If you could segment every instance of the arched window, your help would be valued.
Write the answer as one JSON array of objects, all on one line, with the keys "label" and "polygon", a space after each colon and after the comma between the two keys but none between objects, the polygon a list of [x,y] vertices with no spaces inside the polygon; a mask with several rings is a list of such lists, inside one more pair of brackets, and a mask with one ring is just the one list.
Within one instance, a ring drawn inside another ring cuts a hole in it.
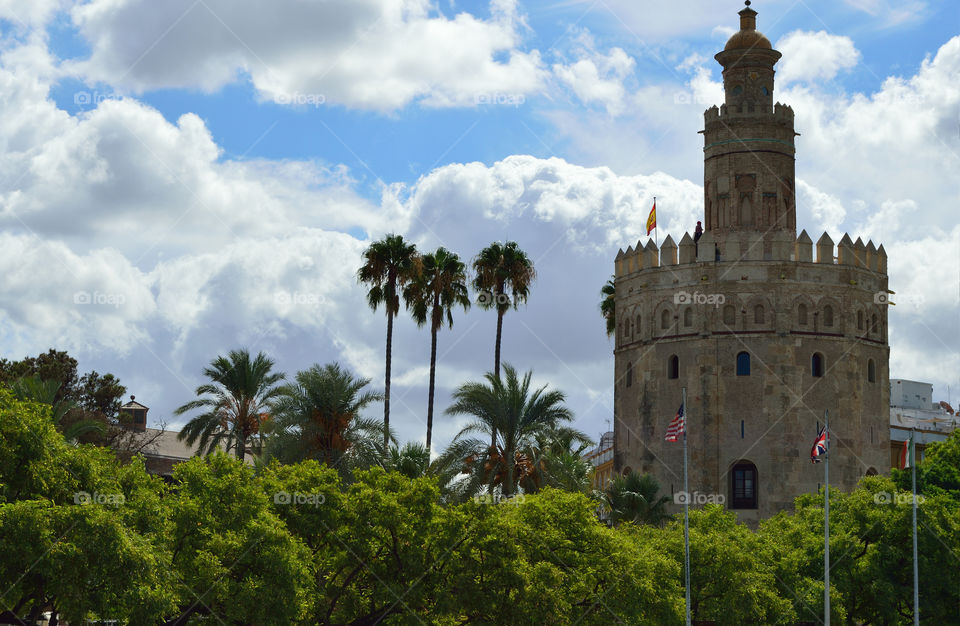
[{"label": "arched window", "polygon": [[873,476],[878,475],[878,471],[875,468],[871,467],[866,472],[866,476]]},{"label": "arched window", "polygon": [[832,327],[834,322],[833,315],[833,310],[830,305],[826,305],[823,310],[823,319],[825,327]]},{"label": "arched window", "polygon": [[637,314],[634,329],[635,334],[639,337],[641,330],[641,315]]},{"label": "arched window", "polygon": [[797,312],[797,316],[798,324],[802,326],[807,325],[808,321],[808,315],[807,306],[802,303],[798,305]]},{"label": "arched window", "polygon": [[864,315],[862,310],[858,310],[857,313],[857,326],[858,330],[863,330],[864,322]]},{"label": "arched window", "polygon": [[740,462],[733,466],[731,473],[731,496],[730,500],[732,509],[757,509],[757,470],[755,464],[748,462]]},{"label": "arched window", "polygon": [[736,361],[736,376],[750,376],[750,369],[751,365],[749,352],[741,352],[737,354]]},{"label": "arched window", "polygon": [[632,366],[632,362],[628,362],[626,367],[625,378],[625,386],[629,388],[632,384],[633,377]]},{"label": "arched window", "polygon": [[684,311],[684,327],[688,327],[692,326],[693,322],[693,315],[692,308],[688,307]]},{"label": "arched window", "polygon": [[824,374],[824,356],[820,353],[814,353],[811,360],[811,373],[813,377],[822,377]]},{"label": "arched window", "polygon": [[632,468],[628,466],[622,470],[622,474],[623,476],[627,476],[632,472]]},{"label": "arched window", "polygon": [[668,310],[664,309],[661,313],[661,329],[668,329],[670,326],[670,315]]},{"label": "arched window", "polygon": [[868,382],[872,383],[876,383],[876,365],[874,359],[868,359],[867,370],[867,374]]},{"label": "arched window", "polygon": [[763,305],[759,304],[754,307],[754,323],[759,324],[765,324],[765,311]]},{"label": "arched window", "polygon": [[677,379],[679,376],[679,360],[677,355],[671,355],[668,360],[667,369],[667,373],[668,379]]},{"label": "arched window", "polygon": [[870,331],[873,335],[878,333],[878,328],[877,315],[873,313],[871,320],[871,327]]},{"label": "arched window", "polygon": [[735,324],[735,319],[736,313],[734,305],[726,305],[723,310],[723,323],[726,325],[731,326]]}]

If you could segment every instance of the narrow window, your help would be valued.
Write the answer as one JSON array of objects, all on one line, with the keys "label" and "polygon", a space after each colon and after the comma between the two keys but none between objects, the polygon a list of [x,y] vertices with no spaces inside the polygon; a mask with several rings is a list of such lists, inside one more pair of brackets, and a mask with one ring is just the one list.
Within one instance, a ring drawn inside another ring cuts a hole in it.
[{"label": "narrow window", "polygon": [[728,326],[731,326],[735,324],[735,315],[736,315],[734,306],[730,305],[726,305],[723,310],[723,323]]},{"label": "narrow window", "polygon": [[670,316],[668,310],[664,309],[661,313],[661,329],[668,329],[670,325]]},{"label": "narrow window", "polygon": [[669,379],[677,379],[679,376],[679,360],[677,355],[671,355],[668,360],[668,369],[667,373]]},{"label": "narrow window", "polygon": [[634,329],[635,334],[639,337],[641,330],[641,315],[637,314]]},{"label": "narrow window", "polygon": [[863,330],[864,320],[864,315],[862,310],[858,310],[857,313],[857,326],[858,330]]},{"label": "narrow window", "polygon": [[803,326],[807,325],[808,321],[808,315],[807,306],[802,303],[798,305],[797,312],[798,324]]},{"label": "narrow window", "polygon": [[628,362],[626,368],[625,379],[625,383],[626,387],[630,387],[632,384],[633,375],[632,372],[632,362]]},{"label": "narrow window", "polygon": [[823,312],[823,319],[825,327],[833,327],[833,308],[829,305],[825,305]]},{"label": "narrow window", "polygon": [[867,374],[868,382],[872,383],[876,383],[876,365],[873,359],[868,360]]},{"label": "narrow window", "polygon": [[750,376],[750,355],[746,352],[741,352],[737,354],[736,361],[736,376]]},{"label": "narrow window", "polygon": [[759,305],[759,304],[754,307],[754,322],[757,324],[765,324],[765,311],[763,305]]},{"label": "narrow window", "polygon": [[684,312],[684,323],[685,327],[690,327],[693,323],[693,317],[692,308],[687,307]]},{"label": "narrow window", "polygon": [[873,316],[872,314],[871,324],[871,328],[870,332],[874,334],[878,334],[878,328],[877,317],[875,313]]},{"label": "narrow window", "polygon": [[731,508],[736,509],[757,509],[757,470],[754,464],[747,462],[743,462],[735,465],[731,473]]},{"label": "narrow window", "polygon": [[744,439],[745,435],[745,424],[744,420],[741,420],[741,439]]},{"label": "narrow window", "polygon": [[811,360],[811,373],[813,377],[822,377],[824,374],[824,359],[822,354],[818,353],[814,353]]}]

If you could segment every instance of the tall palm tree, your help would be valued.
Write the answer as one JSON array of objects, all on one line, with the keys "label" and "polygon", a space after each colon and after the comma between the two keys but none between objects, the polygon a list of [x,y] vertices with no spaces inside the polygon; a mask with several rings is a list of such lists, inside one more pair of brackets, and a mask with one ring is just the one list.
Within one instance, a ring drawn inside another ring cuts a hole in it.
[{"label": "tall palm tree", "polygon": [[670,517],[664,509],[670,498],[666,496],[657,497],[661,486],[652,475],[633,472],[625,476],[615,476],[600,495],[611,524],[618,525],[623,522],[641,523],[659,526]]},{"label": "tall palm tree", "polygon": [[615,286],[614,277],[611,277],[604,285],[601,290],[602,299],[600,305],[600,310],[602,315],[606,321],[606,333],[608,337],[616,332],[615,297]]},{"label": "tall palm tree", "polygon": [[[444,454],[444,463],[460,463],[475,488],[483,486],[499,486],[504,495],[511,496],[517,492],[518,485],[535,472],[534,460],[523,451],[535,446],[538,437],[573,419],[572,412],[564,405],[565,395],[559,390],[547,391],[547,385],[531,391],[532,372],[527,372],[521,380],[513,366],[504,363],[504,378],[489,371],[485,376],[485,382],[469,382],[460,386],[453,394],[454,403],[445,412],[450,415],[470,415],[475,419],[457,434]],[[485,441],[469,436],[475,433],[489,435],[496,433],[495,445],[490,446]]]},{"label": "tall palm tree", "polygon": [[383,446],[385,450],[388,446],[391,380],[392,344],[393,322],[400,310],[400,294],[403,287],[408,283],[415,273],[418,258],[415,245],[409,244],[399,235],[388,235],[383,239],[372,243],[363,253],[364,264],[358,271],[358,280],[370,286],[367,296],[369,306],[375,311],[383,303],[387,316],[386,353],[384,395],[384,435]]},{"label": "tall palm tree", "polygon": [[421,442],[407,442],[401,447],[391,446],[387,464],[388,468],[410,478],[417,478],[426,475],[430,466],[430,452]]},{"label": "tall palm tree", "polygon": [[504,244],[495,242],[483,249],[473,261],[473,268],[475,275],[473,286],[480,294],[477,301],[481,308],[497,310],[497,324],[494,360],[494,373],[499,377],[500,370],[503,317],[511,307],[515,309],[521,304],[527,301],[531,285],[536,276],[533,262],[515,241],[509,241]]},{"label": "tall palm tree", "polygon": [[267,455],[286,463],[313,459],[345,472],[356,467],[369,466],[377,462],[383,454],[380,442],[384,434],[383,424],[378,420],[363,417],[361,413],[370,404],[384,399],[382,394],[365,390],[371,380],[357,377],[336,363],[321,366],[317,364],[296,374],[295,383],[282,386],[272,406],[274,418],[273,432],[267,443]]},{"label": "tall palm tree", "polygon": [[252,359],[247,349],[229,351],[228,357],[219,356],[202,372],[211,381],[197,387],[195,392],[198,398],[185,404],[173,412],[178,416],[200,408],[204,411],[190,420],[178,436],[178,440],[184,440],[191,446],[199,440],[199,451],[206,456],[222,445],[229,451],[233,449],[238,459],[244,460],[248,443],[257,443],[254,438],[260,436],[270,416],[268,410],[269,404],[279,393],[279,384],[285,377],[283,373],[273,372],[274,361],[261,352]]},{"label": "tall palm tree", "polygon": [[453,309],[458,306],[468,311],[470,304],[467,285],[466,267],[457,254],[440,247],[433,253],[426,254],[421,257],[419,271],[414,280],[409,283],[404,291],[404,298],[416,323],[421,326],[429,321],[431,333],[431,346],[426,445],[428,452],[431,448],[436,366],[437,334],[446,320],[447,326],[453,328]]},{"label": "tall palm tree", "polygon": [[524,454],[533,460],[533,471],[521,485],[526,493],[534,493],[547,486],[569,491],[587,493],[590,489],[590,482],[593,466],[583,458],[583,452],[593,443],[583,432],[568,426],[557,426],[536,436],[534,444],[525,450]]}]

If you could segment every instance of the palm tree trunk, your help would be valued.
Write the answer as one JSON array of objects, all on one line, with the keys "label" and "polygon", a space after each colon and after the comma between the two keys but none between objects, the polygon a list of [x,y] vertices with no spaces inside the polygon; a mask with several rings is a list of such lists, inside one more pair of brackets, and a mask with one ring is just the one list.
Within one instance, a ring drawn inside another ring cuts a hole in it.
[{"label": "palm tree trunk", "polygon": [[438,329],[436,325],[432,325],[431,336],[431,352],[428,401],[427,427],[426,446],[428,454],[431,450],[433,413],[434,403],[436,363],[437,333]]},{"label": "palm tree trunk", "polygon": [[389,422],[390,400],[391,378],[392,342],[393,319],[393,315],[388,308],[387,313],[388,320],[387,325],[386,352],[385,376],[384,411],[384,437],[383,454],[386,455],[389,449]]},{"label": "palm tree trunk", "polygon": [[[495,376],[499,379],[500,368],[501,346],[503,319],[504,313],[498,307],[498,311],[497,329],[495,345]],[[491,447],[495,447],[497,434],[495,428],[491,428]]]},{"label": "palm tree trunk", "polygon": [[236,456],[240,461],[244,461],[245,457],[246,448],[246,444],[245,440],[238,439],[237,445]]}]

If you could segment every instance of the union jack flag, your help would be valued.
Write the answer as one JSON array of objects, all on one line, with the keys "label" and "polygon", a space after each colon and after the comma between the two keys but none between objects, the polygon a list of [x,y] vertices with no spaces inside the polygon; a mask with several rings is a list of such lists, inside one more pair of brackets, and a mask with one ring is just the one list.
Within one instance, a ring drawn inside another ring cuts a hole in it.
[{"label": "union jack flag", "polygon": [[814,444],[811,450],[811,463],[817,463],[821,461],[820,457],[826,453],[828,448],[828,434],[822,426],[819,431]]},{"label": "union jack flag", "polygon": [[682,403],[675,417],[673,418],[668,427],[665,439],[666,441],[677,442],[679,434],[685,434],[685,417],[684,406]]}]

